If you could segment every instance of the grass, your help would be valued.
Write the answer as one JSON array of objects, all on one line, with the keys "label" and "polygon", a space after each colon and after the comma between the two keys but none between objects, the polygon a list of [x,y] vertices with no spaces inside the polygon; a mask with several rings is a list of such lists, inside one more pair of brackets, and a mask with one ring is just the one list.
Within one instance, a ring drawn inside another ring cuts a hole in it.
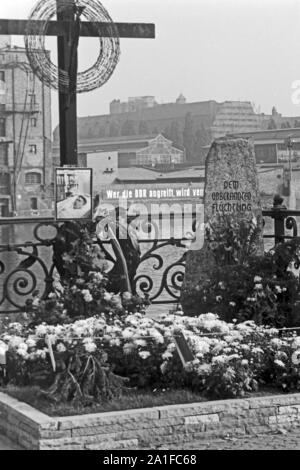
[{"label": "grass", "polygon": [[124,410],[160,406],[208,401],[200,393],[192,392],[187,389],[159,391],[155,392],[151,391],[133,391],[123,396],[107,401],[86,406],[63,403],[50,402],[49,399],[42,395],[39,387],[34,386],[22,387],[18,387],[9,385],[0,389],[1,391],[19,400],[28,404],[50,416],[66,416]]},{"label": "grass", "polygon": [[[59,416],[68,416],[95,413],[126,410],[141,408],[149,408],[159,406],[194,403],[209,401],[202,394],[185,389],[159,391],[143,390],[138,391],[134,390],[129,392],[125,395],[99,403],[90,404],[86,406],[82,404],[75,405],[70,403],[49,401],[49,399],[42,394],[40,388],[36,386],[19,387],[8,385],[4,387],[0,387],[1,391],[17,399],[30,405],[44,413],[52,417]],[[263,397],[282,394],[283,392],[275,388],[267,387],[257,392],[247,393],[243,398],[258,397]]]}]

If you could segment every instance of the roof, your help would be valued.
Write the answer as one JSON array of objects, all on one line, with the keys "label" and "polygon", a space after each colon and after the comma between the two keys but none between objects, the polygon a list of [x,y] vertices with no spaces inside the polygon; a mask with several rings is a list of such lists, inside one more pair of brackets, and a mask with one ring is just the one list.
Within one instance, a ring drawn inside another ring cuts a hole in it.
[{"label": "roof", "polygon": [[242,132],[230,134],[227,134],[228,137],[239,137],[250,138],[256,142],[259,141],[263,141],[267,140],[268,141],[273,140],[282,141],[289,137],[293,138],[300,139],[300,128],[287,128],[283,129],[276,129],[257,131]]},{"label": "roof", "polygon": [[[144,147],[148,145],[151,140],[157,135],[155,133],[150,135],[127,136],[96,138],[98,137],[84,138],[86,139],[80,138],[78,140],[78,152],[81,153],[108,151],[131,152],[135,152],[139,149]],[[59,145],[58,141],[54,141],[52,147],[52,151],[54,155],[59,155]]]},{"label": "roof", "polygon": [[[137,155],[137,156],[151,154],[168,154],[172,155],[174,153],[178,154],[179,153],[184,154],[183,150],[177,148],[173,146],[172,145],[172,141],[163,136],[160,132],[154,139],[151,139],[147,147],[144,147],[136,151]],[[161,147],[161,146],[163,146],[163,151]]]},{"label": "roof", "polygon": [[124,181],[129,180],[143,181],[148,180],[152,180],[156,179],[157,173],[156,171],[140,167],[131,167],[127,168],[119,168],[118,170],[118,174],[117,179]]},{"label": "roof", "polygon": [[147,168],[137,167],[132,167],[128,168],[119,168],[116,180],[124,182],[134,181],[147,182],[170,181],[185,180],[187,181],[199,179],[199,181],[204,179],[205,171],[204,167],[190,167],[190,168],[166,172],[158,171],[154,169],[152,170]]}]

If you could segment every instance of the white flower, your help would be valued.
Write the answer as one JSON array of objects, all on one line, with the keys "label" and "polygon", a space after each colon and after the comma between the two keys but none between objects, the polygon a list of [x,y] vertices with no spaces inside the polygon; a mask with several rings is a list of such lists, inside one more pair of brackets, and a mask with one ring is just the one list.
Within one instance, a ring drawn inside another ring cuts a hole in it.
[{"label": "white flower", "polygon": [[159,331],[158,332],[155,328],[151,328],[150,330],[149,328],[149,334],[153,339],[156,343],[161,344],[165,343],[164,342],[164,338]]},{"label": "white flower", "polygon": [[207,375],[211,373],[211,366],[208,364],[203,364],[198,367],[197,371],[200,375],[202,374]]},{"label": "white flower", "polygon": [[208,341],[203,338],[198,338],[195,336],[192,338],[191,339],[196,349],[196,352],[199,353],[204,354],[208,353],[210,349],[210,345]]},{"label": "white flower", "polygon": [[272,338],[270,342],[271,345],[275,347],[280,347],[282,345],[282,341],[278,338]]},{"label": "white flower", "polygon": [[24,358],[25,359],[27,359],[29,355],[28,356],[27,350],[23,349],[19,349],[19,347],[17,350],[17,354]]},{"label": "white flower", "polygon": [[4,343],[1,341],[0,342],[0,364],[5,364],[6,360],[6,353],[8,349],[8,346]]},{"label": "white flower", "polygon": [[99,272],[94,273],[94,276],[93,276],[96,281],[101,282],[103,279],[103,275]]},{"label": "white flower", "polygon": [[29,337],[26,341],[27,346],[30,348],[32,348],[36,346],[36,341],[32,338]]},{"label": "white flower", "polygon": [[239,359],[239,355],[237,354],[232,354],[228,356],[228,360]]},{"label": "white flower", "polygon": [[219,302],[222,300],[222,296],[218,295],[217,297],[216,295],[216,301]]},{"label": "white flower", "polygon": [[252,349],[253,354],[263,354],[264,352],[260,347],[256,347]]},{"label": "white flower", "polygon": [[42,324],[37,326],[35,332],[37,336],[43,336],[47,334],[47,328],[45,324]]},{"label": "white flower", "polygon": [[124,339],[128,339],[132,338],[133,334],[133,330],[130,328],[125,328],[122,333],[122,335]]},{"label": "white flower", "polygon": [[140,350],[139,355],[142,359],[146,359],[151,355],[149,351],[141,351]]},{"label": "white flower", "polygon": [[89,290],[87,289],[83,289],[82,292],[82,294],[84,298],[85,302],[87,302],[87,303],[92,301],[93,299],[93,298]]},{"label": "white flower", "polygon": [[47,336],[49,342],[53,345],[56,343],[57,339],[57,335],[53,333],[49,334]]},{"label": "white flower", "polygon": [[173,355],[170,351],[166,350],[162,355],[162,359],[165,360],[167,360],[173,357]]},{"label": "white flower", "polygon": [[112,294],[107,292],[105,292],[103,296],[103,299],[106,301],[110,301],[112,297]]},{"label": "white flower", "polygon": [[56,298],[56,294],[53,292],[51,292],[48,296],[49,300],[50,299]]},{"label": "white flower", "polygon": [[285,368],[285,364],[280,360],[279,359],[275,359],[274,362],[274,364],[278,365],[277,366],[281,368]]},{"label": "white flower", "polygon": [[250,346],[246,344],[243,344],[240,346],[243,351],[249,351],[250,350]]},{"label": "white flower", "polygon": [[281,293],[282,291],[281,287],[277,285],[275,287],[275,292],[277,293]]},{"label": "white flower", "polygon": [[63,343],[58,343],[56,347],[57,351],[61,353],[65,352],[66,350],[66,348]]},{"label": "white flower", "polygon": [[184,314],[182,310],[176,310],[174,313],[174,315],[178,315],[183,316]]},{"label": "white flower", "polygon": [[227,360],[226,356],[222,355],[218,355],[220,356],[216,356],[212,358],[212,363],[225,364],[223,363],[227,362]]},{"label": "white flower", "polygon": [[94,327],[95,331],[102,331],[106,328],[106,331],[108,331],[108,327],[106,327],[106,325],[105,321],[102,319],[97,319],[94,323]]},{"label": "white flower", "polygon": [[137,346],[145,347],[147,344],[147,342],[145,340],[141,339],[135,339],[134,342]]},{"label": "white flower", "polygon": [[17,332],[21,333],[23,327],[22,326],[19,322],[13,322],[9,324],[9,328],[15,330]]},{"label": "white flower", "polygon": [[294,349],[300,348],[300,338],[299,336],[295,338],[291,346]]},{"label": "white flower", "polygon": [[263,285],[261,283],[257,283],[254,287],[254,289],[258,290],[262,290],[263,289]]},{"label": "white flower", "polygon": [[243,359],[241,362],[241,365],[246,366],[249,364],[248,360],[247,359]]},{"label": "white flower", "polygon": [[128,301],[132,299],[132,294],[130,292],[126,291],[127,292],[123,292],[122,296],[125,301]]},{"label": "white flower", "polygon": [[211,313],[207,313],[205,314],[201,314],[198,318],[204,325],[206,321],[214,321],[218,320],[218,316],[215,314]]},{"label": "white flower", "polygon": [[32,303],[33,306],[39,306],[40,302],[40,299],[37,297],[35,297]]},{"label": "white flower", "polygon": [[236,305],[236,303],[232,301],[228,303],[230,304],[229,305],[233,307],[237,306]]},{"label": "white flower", "polygon": [[18,336],[12,336],[10,340],[9,341],[9,348],[17,348],[22,342],[23,344],[23,338],[22,338]]},{"label": "white flower", "polygon": [[129,323],[134,326],[138,326],[139,323],[138,320],[134,314],[130,314],[132,315],[128,315],[125,320],[126,323]]},{"label": "white flower", "polygon": [[262,280],[263,279],[259,276],[255,276],[254,279],[254,283],[260,283]]},{"label": "white flower", "polygon": [[97,347],[95,343],[90,340],[90,341],[85,342],[84,345],[85,350],[89,353],[92,353],[96,351]]},{"label": "white flower", "polygon": [[36,357],[41,357],[39,358],[45,359],[46,357],[46,355],[48,351],[47,349],[42,349],[44,350],[37,350],[35,354],[36,354]]}]

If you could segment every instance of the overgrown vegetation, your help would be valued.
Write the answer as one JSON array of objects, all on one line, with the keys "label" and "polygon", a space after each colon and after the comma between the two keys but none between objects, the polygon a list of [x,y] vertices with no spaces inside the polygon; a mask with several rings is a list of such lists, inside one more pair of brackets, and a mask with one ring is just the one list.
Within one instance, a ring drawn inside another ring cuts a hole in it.
[{"label": "overgrown vegetation", "polygon": [[253,320],[256,324],[273,326],[279,328],[283,327],[300,326],[299,293],[299,277],[293,272],[293,268],[299,266],[299,257],[300,241],[299,237],[277,244],[272,250],[261,255],[256,255],[257,225],[255,219],[238,222],[231,217],[224,217],[206,227],[207,248],[211,253],[216,262],[210,276],[200,285],[194,287],[186,297],[195,316],[206,312],[212,312],[218,314],[220,318],[230,322],[234,319],[240,322],[249,320]]}]

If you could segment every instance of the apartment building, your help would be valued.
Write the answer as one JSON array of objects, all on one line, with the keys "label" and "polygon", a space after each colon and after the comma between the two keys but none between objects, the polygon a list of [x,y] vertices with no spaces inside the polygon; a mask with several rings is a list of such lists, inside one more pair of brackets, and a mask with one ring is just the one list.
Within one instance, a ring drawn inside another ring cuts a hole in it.
[{"label": "apartment building", "polygon": [[31,70],[24,48],[12,46],[10,36],[2,36],[0,40],[0,217],[15,216],[50,215],[51,213],[53,187],[52,182],[51,134],[51,96],[50,89],[40,82]]}]

